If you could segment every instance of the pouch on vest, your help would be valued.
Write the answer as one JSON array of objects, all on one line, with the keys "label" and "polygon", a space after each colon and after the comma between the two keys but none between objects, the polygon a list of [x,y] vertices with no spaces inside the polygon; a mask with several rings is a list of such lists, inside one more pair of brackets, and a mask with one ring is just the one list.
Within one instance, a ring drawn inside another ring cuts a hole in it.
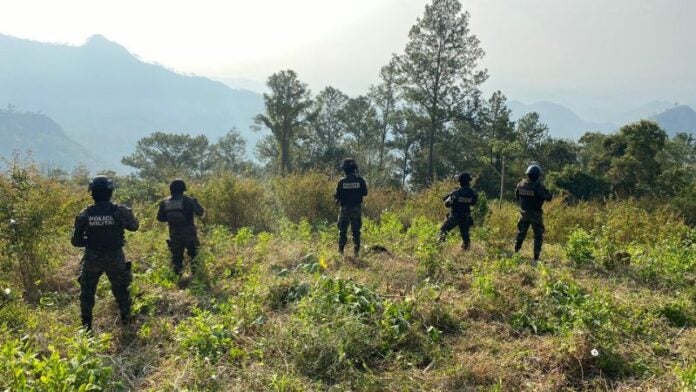
[{"label": "pouch on vest", "polygon": [[165,201],[165,209],[167,221],[170,225],[177,226],[185,225],[187,222],[186,218],[184,214],[184,199],[170,199]]}]

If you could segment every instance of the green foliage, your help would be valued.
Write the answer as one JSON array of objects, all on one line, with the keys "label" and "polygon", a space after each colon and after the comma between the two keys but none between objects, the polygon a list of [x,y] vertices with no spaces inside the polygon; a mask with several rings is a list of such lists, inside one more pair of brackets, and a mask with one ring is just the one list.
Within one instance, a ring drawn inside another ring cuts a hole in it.
[{"label": "green foliage", "polygon": [[257,115],[254,119],[256,123],[270,130],[279,151],[279,157],[261,157],[269,159],[276,159],[279,164],[278,173],[283,174],[292,170],[290,153],[291,147],[296,141],[300,128],[316,114],[309,112],[312,103],[307,85],[299,80],[296,73],[291,70],[284,70],[271,75],[266,83],[271,93],[264,93],[264,98],[266,113]]},{"label": "green foliage", "polygon": [[311,222],[335,221],[337,214],[337,208],[333,197],[337,180],[332,180],[324,175],[317,173],[309,173],[305,175],[291,175],[274,179],[271,186],[272,206],[276,218],[285,217],[296,223],[305,218]]},{"label": "green foliage", "polygon": [[591,235],[581,228],[578,228],[570,233],[565,251],[566,257],[578,265],[583,265],[592,262],[594,258],[593,253],[593,243]]},{"label": "green foliage", "polygon": [[692,390],[696,390],[696,363],[689,366],[680,367],[680,366],[675,369],[675,371],[680,380],[682,384],[683,389],[686,391]]},{"label": "green foliage", "polygon": [[[41,366],[63,388],[217,390],[242,381],[250,390],[412,389],[411,375],[418,374],[422,389],[491,387],[510,388],[523,382],[550,388],[589,389],[605,383],[629,389],[638,384],[677,387],[683,373],[686,386],[689,369],[669,348],[678,344],[685,360],[692,357],[690,342],[695,320],[696,236],[670,208],[647,208],[643,201],[584,202],[567,205],[560,199],[545,205],[546,232],[542,266],[531,268],[527,248],[510,257],[519,207],[509,202],[477,205],[472,250],[461,253],[454,238],[443,244],[436,243],[439,223],[447,211],[440,199],[455,187],[446,181],[411,195],[376,187],[371,195],[398,203],[373,218],[365,217],[363,231],[365,245],[384,245],[389,252],[365,251],[358,260],[335,254],[334,206],[328,203],[324,219],[322,197],[330,200],[334,181],[315,173],[304,178],[294,175],[268,183],[227,175],[192,185],[209,214],[200,224],[201,254],[207,274],[180,280],[170,270],[165,228],[153,222],[156,207],[145,192],[127,193],[143,223],[142,230],[129,236],[126,253],[134,263],[133,303],[134,325],[122,328],[112,323],[116,317],[107,280],[100,282],[95,313],[95,331],[109,331],[109,344],[88,346],[79,366],[70,364],[73,327],[79,325],[79,310],[74,272],[79,255],[65,244],[75,212],[87,202],[82,186],[77,188],[68,180],[49,180],[37,175],[24,194],[15,189],[9,174],[0,177],[6,195],[14,195],[12,210],[31,216],[30,206],[55,227],[22,231],[21,243],[31,243],[30,235],[54,235],[36,244],[47,256],[55,284],[37,286],[36,305],[25,304],[22,278],[6,253],[13,238],[1,233],[3,275],[0,279],[0,339],[3,349],[14,350],[5,362],[0,385],[21,388],[10,375],[22,368],[28,383],[41,384],[41,376],[33,366]],[[546,369],[555,368],[564,381],[551,383],[534,375]],[[294,222],[279,208],[280,194],[292,204]],[[43,208],[40,197],[62,206],[58,212]],[[138,178],[123,186],[139,190]],[[535,352],[535,361],[519,360]],[[310,190],[292,189],[298,182]],[[313,197],[310,189],[327,194]]]},{"label": "green foliage", "polygon": [[70,188],[41,177],[34,166],[25,166],[20,162],[14,162],[7,175],[0,176],[0,214],[0,242],[3,246],[0,250],[0,268],[7,273],[16,276],[31,299],[38,299],[40,286],[50,285],[52,272],[61,261],[53,251],[58,246],[58,239],[69,234],[64,222],[70,222],[79,211],[78,205],[84,203],[85,198],[74,196]]},{"label": "green foliage", "polygon": [[65,338],[64,344],[65,348],[61,350],[50,344],[46,349],[33,337],[26,336],[21,339],[12,338],[6,339],[6,331],[2,331],[3,343],[0,353],[0,385],[11,390],[67,391],[110,390],[119,389],[120,384],[112,378],[112,370],[103,352],[107,349],[109,342],[105,335],[99,340],[89,336],[85,332],[80,332],[69,338]]},{"label": "green foliage", "polygon": [[170,134],[162,132],[155,132],[137,142],[134,153],[121,159],[122,164],[138,169],[138,175],[144,179],[166,181],[179,177],[190,178],[200,178],[212,170],[220,172],[249,168],[250,164],[244,160],[244,151],[245,141],[237,130],[233,129],[220,138],[216,144],[210,144],[205,135],[192,136],[185,134]]},{"label": "green foliage", "polygon": [[483,51],[479,46],[479,40],[469,31],[469,14],[462,11],[460,2],[456,0],[436,0],[426,6],[424,14],[410,30],[409,39],[403,55],[396,57],[403,83],[403,93],[407,101],[417,107],[421,113],[428,113],[422,121],[427,131],[423,136],[427,165],[425,173],[426,183],[432,183],[434,178],[434,167],[433,146],[442,136],[443,126],[466,111],[467,99],[487,77],[486,71],[477,69],[478,62],[483,56]]},{"label": "green foliage", "polygon": [[208,181],[196,192],[202,205],[207,207],[205,218],[207,222],[226,226],[233,230],[244,227],[251,227],[257,230],[268,230],[272,224],[273,215],[267,201],[270,196],[269,192],[257,181],[249,179],[239,178],[229,173],[219,175],[214,181]]},{"label": "green foliage", "polygon": [[214,361],[225,355],[240,355],[236,350],[230,350],[234,347],[235,335],[238,333],[239,323],[234,320],[223,317],[218,317],[205,310],[196,309],[193,316],[185,320],[176,327],[177,339],[181,348],[186,352],[192,352],[202,358],[207,358]]}]

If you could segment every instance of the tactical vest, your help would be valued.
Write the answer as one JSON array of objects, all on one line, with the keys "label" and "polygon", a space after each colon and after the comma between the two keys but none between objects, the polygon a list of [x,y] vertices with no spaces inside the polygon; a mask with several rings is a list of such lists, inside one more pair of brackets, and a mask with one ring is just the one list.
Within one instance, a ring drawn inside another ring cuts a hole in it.
[{"label": "tactical vest", "polygon": [[476,196],[473,190],[469,188],[461,188],[453,193],[450,197],[452,211],[457,214],[466,214],[470,213],[470,206],[474,204],[476,200]]},{"label": "tactical vest", "polygon": [[185,200],[182,196],[182,198],[169,198],[164,201],[164,208],[167,219],[167,223],[171,226],[175,227],[186,226],[192,224],[192,214],[186,210],[185,205]]},{"label": "tactical vest", "polygon": [[363,200],[363,191],[361,177],[354,175],[349,175],[342,179],[338,187],[338,198],[341,206],[359,206]]},{"label": "tactical vest", "polygon": [[124,244],[124,237],[123,224],[116,216],[118,208],[115,204],[109,203],[105,205],[97,205],[91,206],[86,210],[88,221],[86,233],[86,248],[94,250],[116,250],[122,248]]},{"label": "tactical vest", "polygon": [[544,195],[539,183],[537,182],[522,181],[517,188],[517,193],[519,197],[520,208],[524,211],[541,211],[544,200]]}]

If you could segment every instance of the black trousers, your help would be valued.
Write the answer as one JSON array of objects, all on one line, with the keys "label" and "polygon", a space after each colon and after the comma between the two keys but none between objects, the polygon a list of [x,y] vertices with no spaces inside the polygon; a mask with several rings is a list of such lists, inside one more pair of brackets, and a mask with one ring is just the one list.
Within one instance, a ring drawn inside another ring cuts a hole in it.
[{"label": "black trousers", "polygon": [[102,274],[105,273],[111,284],[111,290],[118,304],[122,320],[126,320],[130,314],[131,301],[130,297],[129,288],[132,278],[131,271],[127,263],[122,249],[110,251],[99,251],[87,249],[82,260],[80,275],[78,279],[81,288],[80,297],[82,325],[91,326],[92,318],[92,313],[95,303],[95,296],[98,283]]}]

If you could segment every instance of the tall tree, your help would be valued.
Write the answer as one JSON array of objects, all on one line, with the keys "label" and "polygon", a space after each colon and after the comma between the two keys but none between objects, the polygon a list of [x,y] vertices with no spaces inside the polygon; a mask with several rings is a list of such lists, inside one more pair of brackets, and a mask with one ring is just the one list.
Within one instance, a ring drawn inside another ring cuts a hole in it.
[{"label": "tall tree", "polygon": [[296,73],[291,70],[284,70],[270,76],[267,82],[270,93],[264,93],[264,98],[266,113],[257,115],[254,119],[256,123],[270,129],[278,144],[280,152],[280,173],[284,174],[291,169],[291,160],[290,153],[292,144],[296,141],[297,133],[301,127],[305,125],[312,116],[310,109],[312,103],[307,85],[299,80]]},{"label": "tall tree", "polygon": [[393,116],[393,139],[388,142],[388,146],[396,152],[397,156],[396,160],[397,164],[396,175],[401,183],[405,188],[407,178],[413,171],[413,159],[418,141],[417,127],[418,117],[408,109],[396,111]]},{"label": "tall tree", "polygon": [[379,133],[379,141],[378,169],[383,171],[386,155],[387,139],[390,131],[395,125],[395,114],[400,96],[398,88],[398,68],[396,60],[392,59],[388,64],[381,68],[379,75],[380,79],[380,83],[375,86],[371,86],[368,95],[378,112],[377,126]]},{"label": "tall tree", "polygon": [[549,130],[548,126],[540,121],[540,115],[536,112],[530,112],[518,119],[517,122],[515,132],[518,139],[528,154],[532,154],[538,149],[540,145],[549,135]]},{"label": "tall tree", "polygon": [[331,170],[335,169],[345,153],[345,149],[341,146],[345,132],[345,126],[341,118],[342,111],[349,97],[338,89],[328,86],[321,91],[314,99],[313,111],[316,115],[308,125],[307,130],[302,136],[301,144],[303,156],[303,165],[305,169],[331,165]]},{"label": "tall tree", "polygon": [[155,132],[149,136],[141,139],[137,142],[135,152],[128,156],[122,158],[121,162],[125,165],[136,168],[140,177],[161,180],[165,180],[172,177],[185,177],[194,178],[202,176],[209,168],[209,162],[206,158],[209,151],[209,141],[204,135],[192,136],[185,134],[169,134],[162,132]]},{"label": "tall tree", "polygon": [[478,61],[484,56],[484,51],[480,48],[478,38],[469,31],[469,13],[463,12],[459,0],[434,0],[426,6],[424,14],[410,30],[409,39],[404,54],[396,58],[400,73],[403,78],[404,97],[414,105],[419,114],[427,118],[427,162],[426,183],[432,183],[434,176],[434,154],[436,141],[441,131],[452,119],[462,115],[467,109],[480,84],[487,79],[487,71],[478,69]]},{"label": "tall tree", "polygon": [[211,146],[209,157],[211,166],[217,170],[240,170],[249,164],[244,158],[245,152],[246,140],[243,138],[238,130],[233,128],[226,134],[218,139],[217,143]]},{"label": "tall tree", "polygon": [[[520,155],[522,148],[519,142],[516,140],[514,132],[514,123],[511,119],[511,111],[506,104],[506,96],[499,91],[495,91],[489,100],[484,102],[479,110],[479,124],[481,127],[481,132],[484,150],[481,154],[481,157],[499,178],[498,186],[501,202],[504,195],[506,178],[510,180],[511,176],[506,177],[506,173],[512,166],[513,160]],[[493,190],[489,187],[489,191]]]},{"label": "tall tree", "polygon": [[359,97],[349,99],[341,111],[340,117],[344,127],[346,135],[350,137],[348,144],[351,153],[362,165],[365,171],[369,171],[374,165],[374,152],[377,145],[378,134],[377,123],[377,113],[370,100],[365,96],[357,96]]}]

